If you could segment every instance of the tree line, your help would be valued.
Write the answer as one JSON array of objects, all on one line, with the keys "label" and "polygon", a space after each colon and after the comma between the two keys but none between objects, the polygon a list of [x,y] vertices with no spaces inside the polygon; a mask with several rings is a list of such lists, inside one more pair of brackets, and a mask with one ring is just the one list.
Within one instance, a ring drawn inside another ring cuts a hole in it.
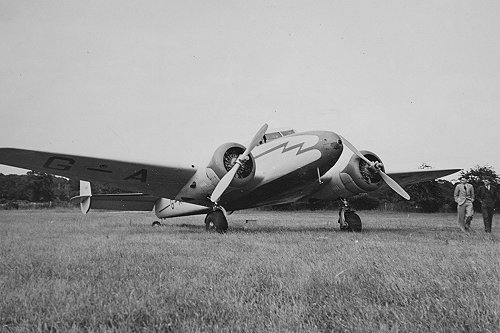
[{"label": "tree line", "polygon": [[[5,175],[0,172],[0,204],[4,208],[16,208],[25,203],[50,203],[50,207],[57,206],[68,206],[70,197],[79,195],[79,180],[75,179],[69,179],[48,174],[30,171],[23,175],[17,175],[13,174]],[[92,183],[92,189],[93,193],[119,193],[128,192],[106,184],[98,183]]]},{"label": "tree line", "polygon": [[[455,183],[444,180],[434,180],[406,186],[404,187],[411,197],[411,201],[406,201],[389,188],[385,186],[374,193],[363,194],[353,197],[349,201],[353,208],[359,210],[378,209],[402,211],[418,211],[422,212],[455,211],[456,207],[453,197]],[[0,205],[4,208],[14,208],[19,207],[19,202],[44,203],[50,202],[50,206],[68,206],[69,198],[79,195],[79,180],[53,176],[48,174],[30,171],[23,175],[4,175],[0,173]],[[500,179],[491,166],[477,166],[466,171],[461,172],[477,190],[484,178],[489,178],[494,184],[500,184]],[[338,209],[338,202],[300,202],[270,207],[274,210],[328,209]],[[103,183],[92,183],[92,193],[123,193],[128,191]],[[480,210],[479,203],[475,201],[475,209]],[[422,168],[428,167],[424,164]]]}]

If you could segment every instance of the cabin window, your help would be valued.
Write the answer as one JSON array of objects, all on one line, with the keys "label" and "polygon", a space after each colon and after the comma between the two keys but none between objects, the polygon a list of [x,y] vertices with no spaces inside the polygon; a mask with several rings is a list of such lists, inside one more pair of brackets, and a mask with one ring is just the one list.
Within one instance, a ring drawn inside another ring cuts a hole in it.
[{"label": "cabin window", "polygon": [[285,130],[287,131],[283,131],[280,133],[284,136],[290,135],[295,133],[295,131],[293,130]]},{"label": "cabin window", "polygon": [[273,133],[269,133],[265,134],[265,137],[266,141],[269,141],[277,139],[281,137],[282,136],[279,132],[275,132]]}]

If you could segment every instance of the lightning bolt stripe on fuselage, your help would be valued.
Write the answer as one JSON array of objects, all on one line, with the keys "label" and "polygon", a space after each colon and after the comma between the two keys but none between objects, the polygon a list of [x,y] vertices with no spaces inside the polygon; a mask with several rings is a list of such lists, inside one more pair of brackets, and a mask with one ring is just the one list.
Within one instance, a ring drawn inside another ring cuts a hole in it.
[{"label": "lightning bolt stripe on fuselage", "polygon": [[[281,154],[297,149],[296,155],[299,155],[315,148],[316,147],[312,146],[304,148],[304,145],[306,145],[305,141],[295,144],[291,144],[290,141],[287,141],[283,143],[271,148],[263,152],[258,155],[255,155],[254,158],[257,159],[263,156],[278,150],[282,147]],[[316,136],[315,140],[317,143],[318,139]]]}]

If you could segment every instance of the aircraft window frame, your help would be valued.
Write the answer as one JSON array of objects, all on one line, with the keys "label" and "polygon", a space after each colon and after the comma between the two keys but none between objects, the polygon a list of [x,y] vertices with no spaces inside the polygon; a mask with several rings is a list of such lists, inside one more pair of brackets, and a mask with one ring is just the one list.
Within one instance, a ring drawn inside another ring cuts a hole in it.
[{"label": "aircraft window frame", "polygon": [[282,136],[286,136],[290,135],[295,134],[295,132],[292,128],[292,130],[281,131],[280,134],[281,132]]},{"label": "aircraft window frame", "polygon": [[266,141],[269,141],[277,139],[282,137],[282,134],[279,132],[273,132],[271,133],[266,133],[265,136]]}]

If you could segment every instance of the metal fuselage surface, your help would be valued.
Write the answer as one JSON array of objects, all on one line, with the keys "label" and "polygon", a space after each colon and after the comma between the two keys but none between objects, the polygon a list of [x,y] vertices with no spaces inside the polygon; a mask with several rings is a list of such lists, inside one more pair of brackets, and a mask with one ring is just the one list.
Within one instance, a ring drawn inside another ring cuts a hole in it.
[{"label": "metal fuselage surface", "polygon": [[228,210],[235,210],[267,205],[293,202],[309,194],[320,186],[320,176],[333,167],[342,154],[343,146],[340,138],[336,133],[325,131],[311,131],[286,136],[256,147],[252,152],[256,165],[256,171],[254,179],[245,188],[228,190],[222,197],[220,203]]}]

